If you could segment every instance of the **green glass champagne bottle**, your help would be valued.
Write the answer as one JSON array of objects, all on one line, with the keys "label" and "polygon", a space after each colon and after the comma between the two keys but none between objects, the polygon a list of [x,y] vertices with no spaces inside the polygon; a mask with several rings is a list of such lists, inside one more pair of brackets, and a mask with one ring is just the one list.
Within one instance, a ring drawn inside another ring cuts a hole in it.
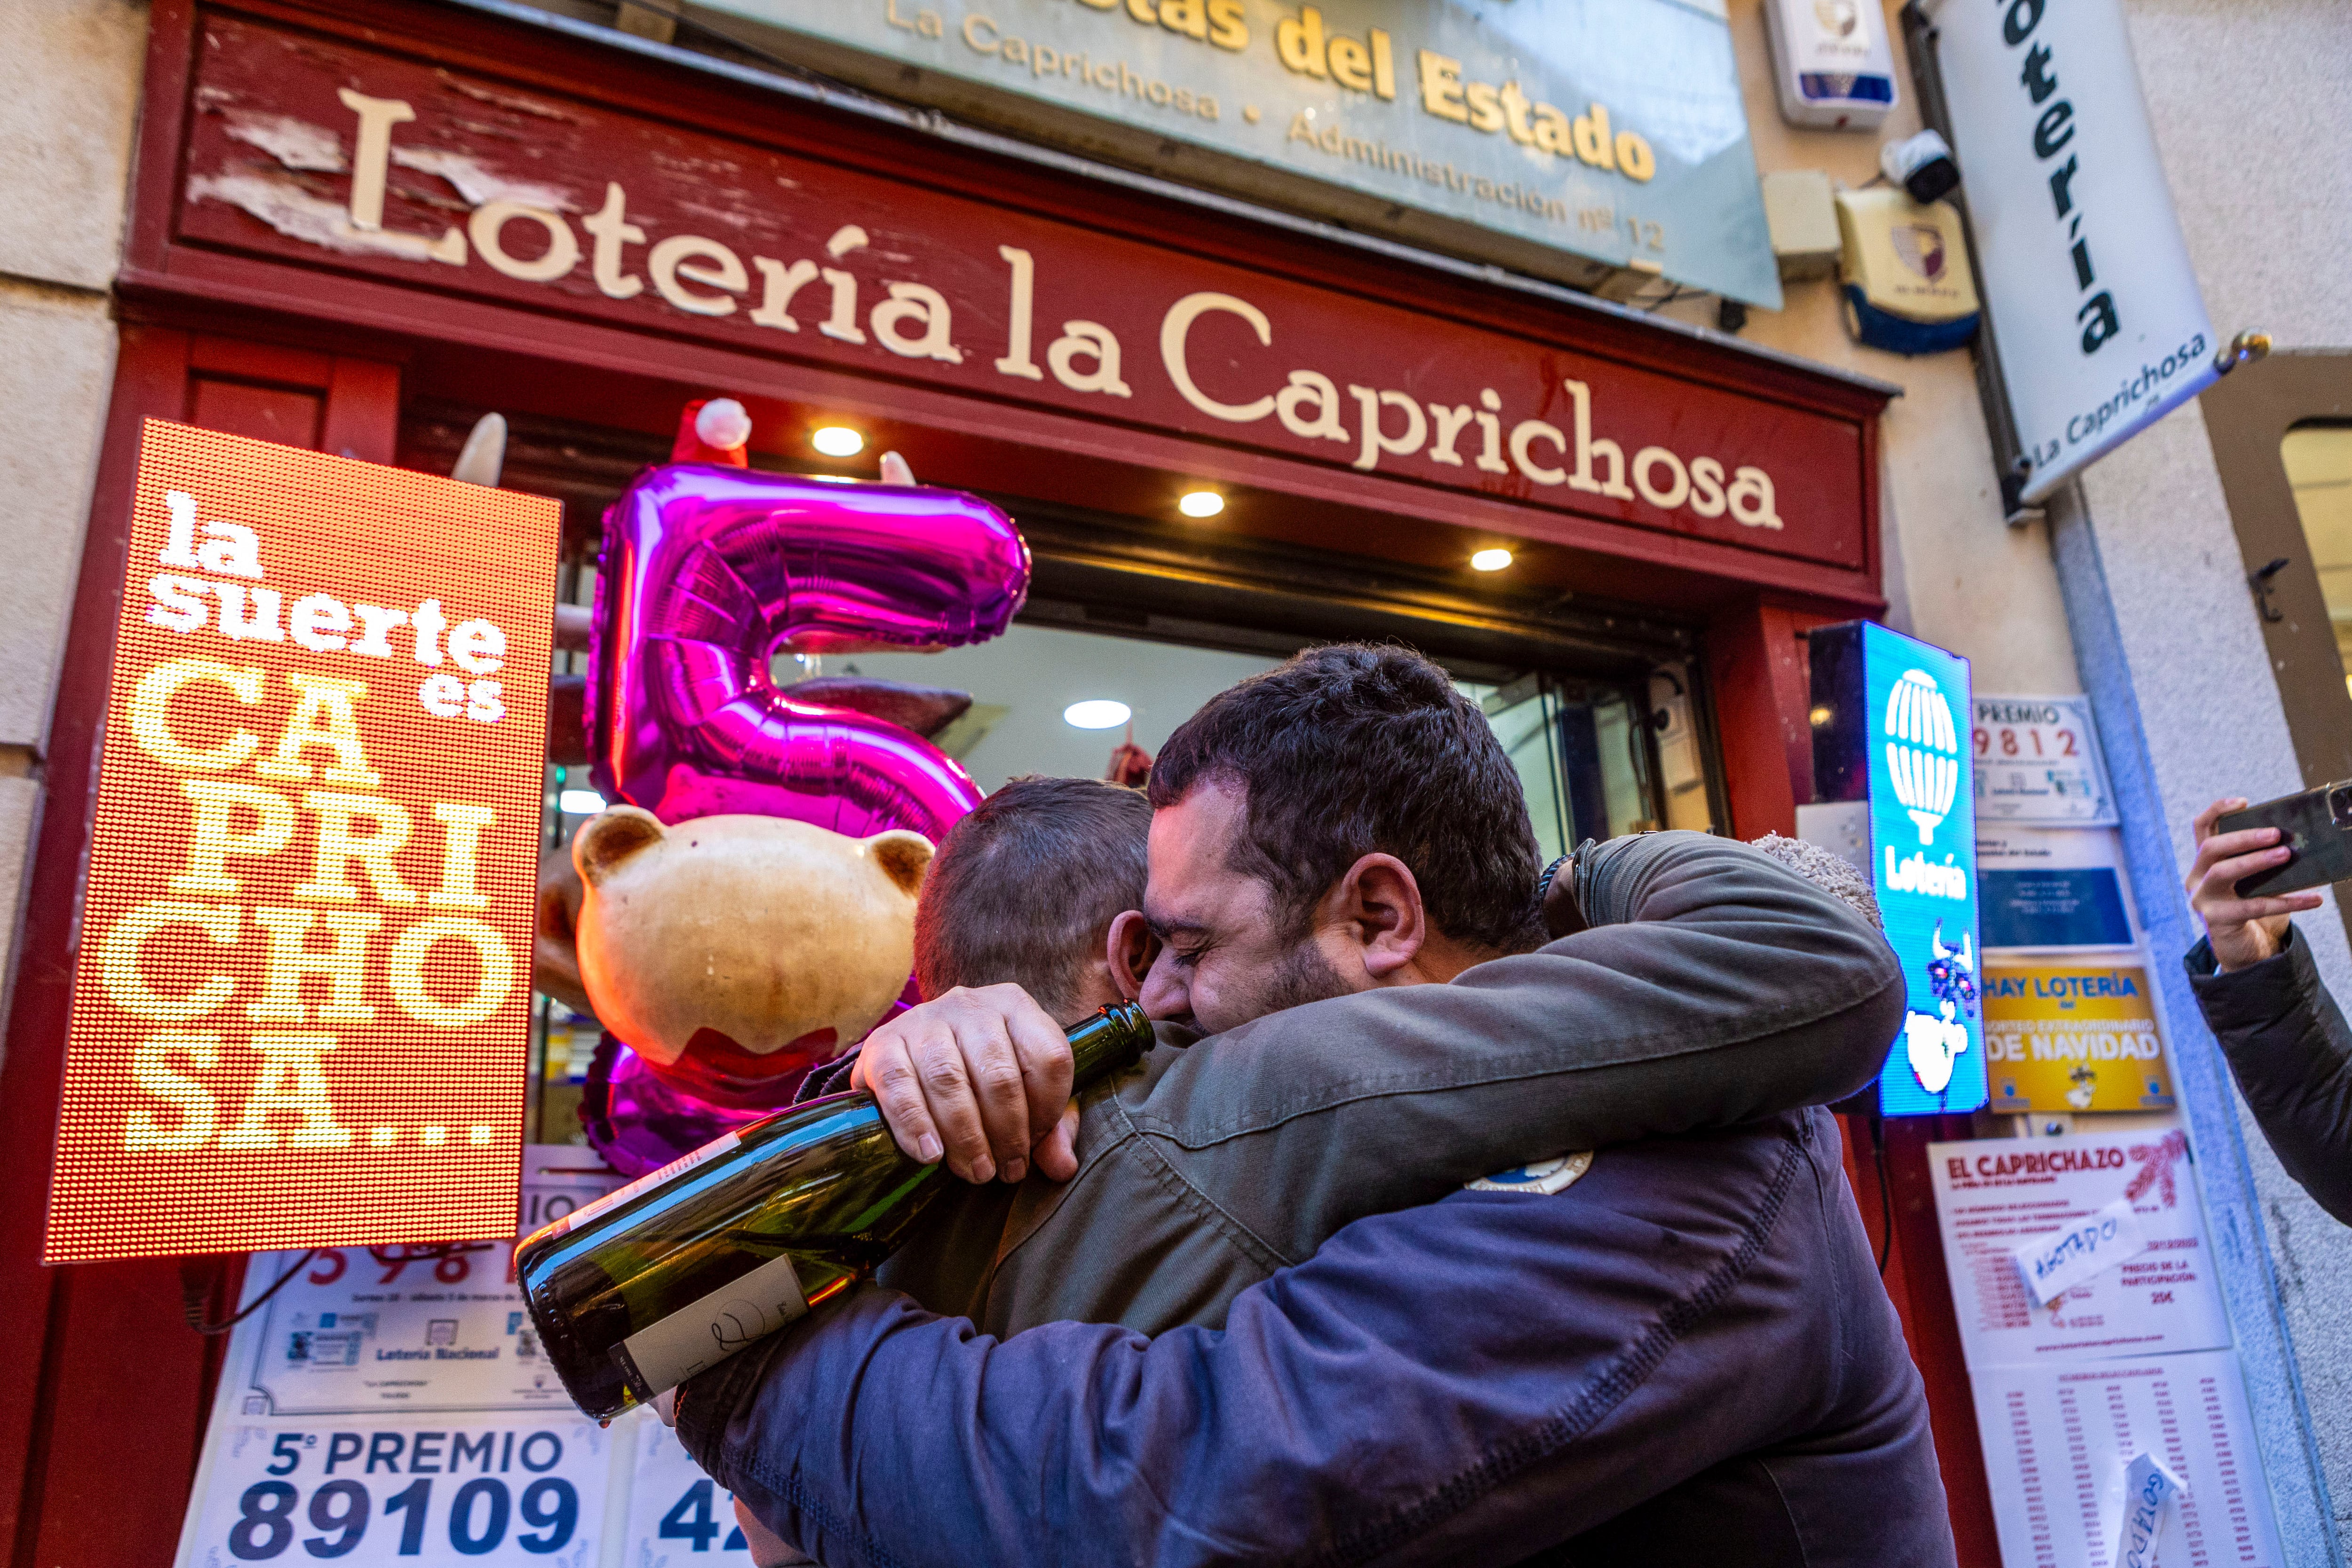
[{"label": "green glass champagne bottle", "polygon": [[[536,1231],[517,1245],[515,1268],[542,1346],[575,1403],[589,1415],[604,1420],[662,1393],[781,1328],[866,1274],[897,1247],[950,1175],[899,1151],[870,1095],[852,1092],[814,1100],[751,1123]],[[1153,1041],[1149,1018],[1132,1005],[1109,1008],[1069,1031],[1077,1089],[1132,1063]]]}]

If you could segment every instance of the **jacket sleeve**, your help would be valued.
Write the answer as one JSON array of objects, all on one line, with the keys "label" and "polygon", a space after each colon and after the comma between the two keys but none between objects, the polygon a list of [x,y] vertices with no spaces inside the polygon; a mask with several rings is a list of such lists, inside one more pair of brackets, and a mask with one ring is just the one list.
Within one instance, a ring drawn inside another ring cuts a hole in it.
[{"label": "jacket sleeve", "polygon": [[2352,1035],[2336,1004],[2320,981],[2306,944],[2290,929],[2281,952],[2265,961],[2234,972],[2220,973],[2208,942],[2202,941],[2186,956],[2189,974],[2205,1020],[2222,1047],[2235,1079],[2284,1169],[2336,1219],[2352,1226]]},{"label": "jacket sleeve", "polygon": [[1835,1529],[1860,1544],[1838,1563],[1949,1568],[1952,1554],[1922,1396],[1841,1175],[1835,1127],[1821,1113],[1603,1155],[1580,1185],[1550,1198],[1474,1192],[1349,1227],[1311,1261],[1244,1291],[1223,1331],[1181,1328],[1150,1339],[1116,1326],[1055,1322],[999,1341],[867,1287],[687,1385],[678,1434],[692,1457],[782,1536],[831,1568],[993,1563],[1504,1563],[1528,1557],[1733,1457],[1790,1439],[1854,1456],[1852,1483],[1873,1505]]},{"label": "jacket sleeve", "polygon": [[1479,964],[1448,984],[1358,993],[1269,1016],[1193,1046],[1128,1116],[1174,1168],[1281,1257],[1297,1262],[1353,1219],[1433,1200],[1465,1182],[1534,1160],[1696,1129],[1734,1125],[1848,1095],[1877,1075],[1906,1010],[1903,973],[1883,934],[1842,900],[1750,847],[1705,834],[1668,831],[1613,840],[1579,855],[1574,874],[1588,928],[1532,952]]}]

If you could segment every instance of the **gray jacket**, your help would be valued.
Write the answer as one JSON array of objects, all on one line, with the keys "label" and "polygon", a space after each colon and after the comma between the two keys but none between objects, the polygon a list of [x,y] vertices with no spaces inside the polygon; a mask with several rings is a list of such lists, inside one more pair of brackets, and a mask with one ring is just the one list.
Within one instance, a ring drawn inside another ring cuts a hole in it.
[{"label": "gray jacket", "polygon": [[1217,1327],[1240,1291],[1309,1255],[1353,1219],[1432,1202],[1484,1175],[1562,1153],[1753,1120],[1843,1097],[1874,1079],[1905,1013],[1903,977],[1882,935],[1840,900],[1749,847],[1707,835],[1667,831],[1614,840],[1577,857],[1574,890],[1589,927],[1540,950],[1477,965],[1448,984],[1377,990],[1292,1008],[1205,1039],[1171,1030],[1136,1069],[1094,1096],[1083,1110],[1075,1180],[954,1189],[941,1195],[922,1231],[881,1272],[880,1281],[999,1336],[1057,1319],[1118,1323],[1151,1334],[1186,1323]]},{"label": "gray jacket", "polygon": [[2200,940],[2185,960],[2204,1018],[2223,1048],[2233,1076],[2284,1167],[2334,1218],[2352,1226],[2352,1031],[2316,973],[2308,949],[2291,926],[2279,954],[2233,973],[2220,972],[2208,941]]}]

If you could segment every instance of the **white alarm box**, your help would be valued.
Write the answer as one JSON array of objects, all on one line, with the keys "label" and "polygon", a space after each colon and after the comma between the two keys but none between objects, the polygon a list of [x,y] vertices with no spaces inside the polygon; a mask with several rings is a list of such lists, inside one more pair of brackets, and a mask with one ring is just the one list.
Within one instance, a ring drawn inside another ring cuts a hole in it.
[{"label": "white alarm box", "polygon": [[1783,117],[1792,124],[1811,128],[1875,130],[1896,103],[1897,90],[1885,19],[1876,0],[1765,0],[1764,5],[1777,93]]}]

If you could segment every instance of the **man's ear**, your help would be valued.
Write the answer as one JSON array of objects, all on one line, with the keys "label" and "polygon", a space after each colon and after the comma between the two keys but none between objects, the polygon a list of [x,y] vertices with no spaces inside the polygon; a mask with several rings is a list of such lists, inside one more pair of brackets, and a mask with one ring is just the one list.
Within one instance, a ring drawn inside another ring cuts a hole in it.
[{"label": "man's ear", "polygon": [[1108,931],[1106,956],[1113,983],[1128,1001],[1139,1001],[1146,978],[1160,950],[1160,942],[1139,911],[1128,910],[1115,918]]},{"label": "man's ear", "polygon": [[1393,856],[1376,852],[1360,858],[1341,879],[1334,915],[1349,931],[1360,950],[1366,974],[1378,984],[1400,978],[1420,955],[1431,931],[1417,881],[1410,868]]}]

